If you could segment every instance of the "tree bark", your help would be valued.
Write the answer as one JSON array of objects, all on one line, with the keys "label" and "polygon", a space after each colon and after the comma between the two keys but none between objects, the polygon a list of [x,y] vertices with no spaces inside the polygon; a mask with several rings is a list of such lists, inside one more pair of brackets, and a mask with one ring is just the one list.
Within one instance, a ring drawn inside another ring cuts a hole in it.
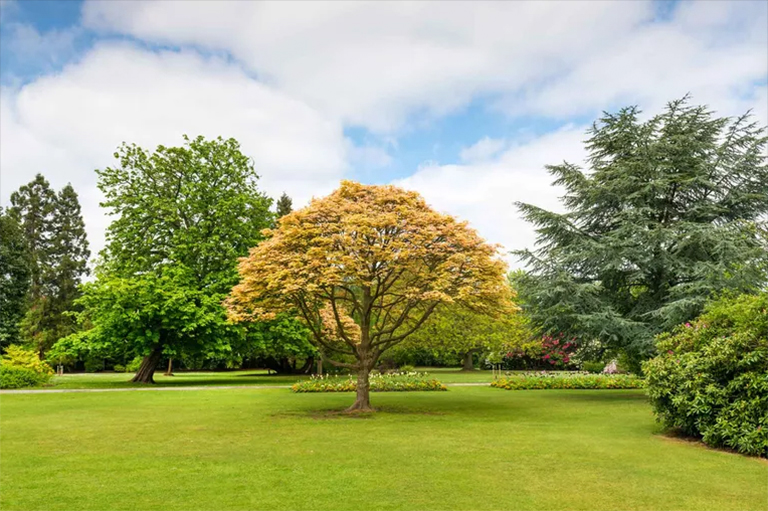
[{"label": "tree bark", "polygon": [[173,376],[172,367],[173,358],[169,358],[167,371],[163,374],[166,376]]},{"label": "tree bark", "polygon": [[156,346],[150,355],[144,357],[140,366],[134,377],[131,381],[139,383],[155,383],[153,377],[154,373],[162,358],[162,347]]},{"label": "tree bark", "polygon": [[476,350],[468,350],[464,355],[463,360],[463,364],[462,371],[474,371],[473,354]]},{"label": "tree bark", "polygon": [[324,375],[323,374],[323,359],[322,354],[321,354],[317,361],[317,374],[320,376]]},{"label": "tree bark", "polygon": [[374,411],[370,404],[370,383],[369,379],[370,371],[370,366],[366,363],[362,363],[358,372],[357,381],[356,399],[353,405],[346,410],[346,412],[367,412]]}]

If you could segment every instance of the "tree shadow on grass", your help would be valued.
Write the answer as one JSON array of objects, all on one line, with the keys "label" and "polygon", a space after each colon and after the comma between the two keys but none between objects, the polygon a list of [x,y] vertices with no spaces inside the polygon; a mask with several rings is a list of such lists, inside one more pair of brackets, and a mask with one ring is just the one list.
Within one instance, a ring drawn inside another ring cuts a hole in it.
[{"label": "tree shadow on grass", "polygon": [[283,411],[270,415],[276,418],[310,418],[316,420],[343,419],[372,419],[378,416],[387,415],[418,416],[442,416],[447,415],[447,411],[403,406],[381,405],[383,406],[375,406],[373,412],[357,412],[349,413],[342,409],[335,408],[317,409],[307,409],[292,411]]},{"label": "tree shadow on grass", "polygon": [[[641,401],[647,401],[648,397],[642,389],[635,389],[613,390],[609,389],[593,390],[585,389],[587,390],[569,390],[567,394],[559,394],[557,397],[564,400],[602,402],[613,402],[630,401],[634,402]],[[548,390],[530,391],[533,392],[548,392]]]}]

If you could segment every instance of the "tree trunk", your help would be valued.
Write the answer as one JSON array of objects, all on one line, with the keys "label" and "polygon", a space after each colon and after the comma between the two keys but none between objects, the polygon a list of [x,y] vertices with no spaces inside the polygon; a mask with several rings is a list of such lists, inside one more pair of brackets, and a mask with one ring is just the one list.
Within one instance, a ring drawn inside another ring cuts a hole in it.
[{"label": "tree trunk", "polygon": [[163,374],[166,376],[173,376],[172,367],[173,358],[169,358],[167,371]]},{"label": "tree trunk", "polygon": [[154,373],[162,358],[162,348],[158,345],[150,355],[144,357],[140,366],[134,377],[131,381],[141,383],[155,383],[153,377]]},{"label": "tree trunk", "polygon": [[323,358],[321,354],[317,361],[317,374],[320,376],[324,375],[323,374]]},{"label": "tree trunk", "polygon": [[473,371],[474,369],[473,358],[473,354],[475,350],[469,350],[464,354],[462,371]]},{"label": "tree trunk", "polygon": [[346,410],[346,412],[367,412],[374,411],[370,404],[370,380],[369,382],[370,366],[366,363],[361,363],[361,367],[358,372],[357,381],[356,399],[353,405]]}]

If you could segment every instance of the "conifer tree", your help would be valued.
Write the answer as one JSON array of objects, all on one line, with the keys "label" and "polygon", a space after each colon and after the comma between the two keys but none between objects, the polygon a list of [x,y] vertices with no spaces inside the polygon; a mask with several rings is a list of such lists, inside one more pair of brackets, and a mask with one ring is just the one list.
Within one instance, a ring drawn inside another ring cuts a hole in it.
[{"label": "conifer tree", "polygon": [[30,300],[34,301],[44,294],[44,271],[50,264],[50,255],[53,235],[52,220],[56,205],[56,194],[51,188],[49,183],[41,174],[37,174],[31,182],[21,187],[11,195],[11,206],[10,213],[20,225],[28,248],[30,260],[31,282],[29,293]]},{"label": "conifer tree", "polygon": [[0,349],[17,341],[19,333],[19,323],[25,312],[27,295],[29,288],[31,272],[28,249],[21,229],[16,220],[8,212],[0,209]]},{"label": "conifer tree", "polygon": [[283,193],[276,203],[276,216],[278,219],[292,212],[292,199],[285,193]]},{"label": "conifer tree", "polygon": [[736,119],[717,117],[704,106],[689,106],[687,97],[670,103],[664,112],[643,122],[636,107],[625,108],[616,114],[606,114],[589,130],[587,172],[571,162],[547,167],[558,185],[565,187],[565,213],[550,212],[529,204],[517,203],[525,218],[537,227],[537,250],[517,252],[532,270],[517,283],[535,323],[547,333],[563,332],[583,340],[598,340],[638,361],[652,353],[654,335],[697,317],[707,299],[723,290],[754,291],[765,284],[768,253],[760,234],[768,209],[768,166],[766,162],[766,129],[746,114]]}]

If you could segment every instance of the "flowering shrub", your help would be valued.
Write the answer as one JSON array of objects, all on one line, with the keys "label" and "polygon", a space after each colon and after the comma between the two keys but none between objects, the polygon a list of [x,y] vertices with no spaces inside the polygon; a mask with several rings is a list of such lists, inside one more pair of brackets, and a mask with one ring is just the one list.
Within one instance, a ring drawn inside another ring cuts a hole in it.
[{"label": "flowering shrub", "polygon": [[510,375],[492,382],[490,386],[510,390],[559,389],[632,389],[643,388],[644,384],[643,380],[634,376],[624,375],[602,375],[585,372],[551,373],[553,372],[535,372],[521,373]]},{"label": "flowering shrub", "polygon": [[[371,392],[395,391],[444,391],[448,388],[439,381],[426,373],[410,372],[398,372],[382,374],[372,373],[370,377],[370,388]],[[355,392],[357,385],[356,379],[352,376],[341,377],[337,376],[313,376],[309,379],[298,382],[291,387],[293,391],[298,393],[307,392]]]},{"label": "flowering shrub", "polygon": [[543,368],[554,369],[564,369],[573,366],[572,358],[577,349],[576,338],[566,339],[562,333],[554,336],[546,335],[536,340],[516,347],[506,352],[502,365],[508,369],[524,368],[529,369]]},{"label": "flowering shrub", "polygon": [[643,369],[647,377],[649,396],[658,420],[667,427],[681,430],[685,434],[701,437],[706,444],[731,448],[743,453],[764,456],[768,455],[768,292],[757,296],[743,296],[736,298],[724,298],[710,304],[704,314],[694,321],[680,326],[673,333],[660,335],[657,339],[658,355],[644,364]]}]

